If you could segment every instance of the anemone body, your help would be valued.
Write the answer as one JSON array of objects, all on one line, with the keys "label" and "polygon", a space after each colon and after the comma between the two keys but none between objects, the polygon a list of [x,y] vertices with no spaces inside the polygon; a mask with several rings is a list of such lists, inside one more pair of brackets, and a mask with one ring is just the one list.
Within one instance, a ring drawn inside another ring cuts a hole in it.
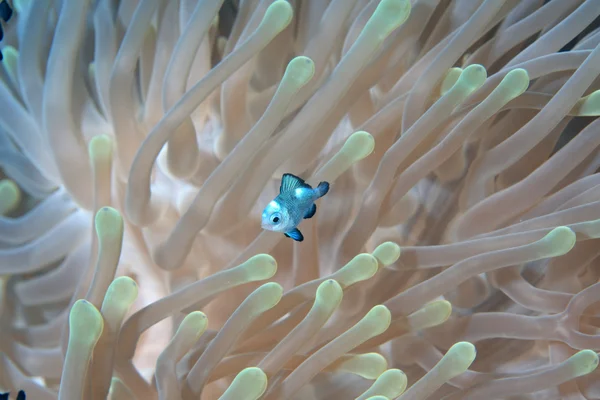
[{"label": "anemone body", "polygon": [[[600,121],[600,37],[598,0],[435,0],[56,0],[48,1],[12,0],[13,16],[2,23],[0,95],[0,392],[24,390],[31,399],[441,399],[576,399],[600,397],[597,353],[600,349],[600,246]],[[317,201],[318,214],[300,224],[305,239],[301,244],[260,228],[261,209],[277,194],[282,173],[294,173],[313,186],[324,180],[331,183],[329,195]]]}]

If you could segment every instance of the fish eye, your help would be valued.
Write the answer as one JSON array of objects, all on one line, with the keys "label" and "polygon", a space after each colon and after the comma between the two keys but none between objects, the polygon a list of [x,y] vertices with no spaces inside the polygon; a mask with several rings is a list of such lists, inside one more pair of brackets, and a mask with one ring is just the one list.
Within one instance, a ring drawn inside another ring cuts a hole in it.
[{"label": "fish eye", "polygon": [[279,214],[277,213],[276,213],[271,216],[271,222],[274,223],[278,223],[280,220],[281,219]]}]

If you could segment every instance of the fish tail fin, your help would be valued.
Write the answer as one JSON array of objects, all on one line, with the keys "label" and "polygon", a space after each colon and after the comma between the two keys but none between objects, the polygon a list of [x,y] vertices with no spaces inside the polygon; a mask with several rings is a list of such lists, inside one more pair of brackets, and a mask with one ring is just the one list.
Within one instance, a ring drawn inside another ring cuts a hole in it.
[{"label": "fish tail fin", "polygon": [[315,189],[316,192],[318,196],[318,198],[325,196],[328,193],[330,186],[328,182],[320,182],[316,188]]}]

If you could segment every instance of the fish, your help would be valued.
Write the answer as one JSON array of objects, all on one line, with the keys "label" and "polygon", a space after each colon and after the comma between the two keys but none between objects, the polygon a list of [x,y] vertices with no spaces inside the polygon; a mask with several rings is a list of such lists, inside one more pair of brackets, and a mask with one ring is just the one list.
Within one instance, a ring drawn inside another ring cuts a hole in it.
[{"label": "fish", "polygon": [[[12,9],[6,0],[0,0],[0,18],[6,23],[10,20],[13,14],[13,10]],[[4,31],[1,23],[0,26],[0,41],[2,41],[4,36]],[[4,60],[3,59],[3,54],[1,50],[0,51],[0,61]],[[1,396],[0,400],[2,400]]]},{"label": "fish", "polygon": [[[24,391],[22,390],[20,390],[17,395],[17,396],[16,400],[26,400],[26,396]],[[0,393],[0,400],[8,400],[9,398],[10,392],[6,392],[8,393]]]},{"label": "fish", "polygon": [[315,201],[328,193],[330,186],[328,182],[320,182],[315,189],[302,179],[290,173],[285,173],[282,177],[279,195],[265,207],[262,216],[261,227],[266,230],[277,232],[282,232],[287,237],[299,242],[304,241],[304,236],[297,227],[303,219],[310,219],[315,215],[317,208]]}]

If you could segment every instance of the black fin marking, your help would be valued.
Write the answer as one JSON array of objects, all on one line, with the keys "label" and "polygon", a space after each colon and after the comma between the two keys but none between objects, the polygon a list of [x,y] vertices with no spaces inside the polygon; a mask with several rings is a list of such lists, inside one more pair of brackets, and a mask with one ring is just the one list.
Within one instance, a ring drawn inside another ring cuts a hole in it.
[{"label": "black fin marking", "polygon": [[313,217],[315,215],[317,208],[316,204],[313,203],[313,204],[309,210],[306,213],[304,217],[304,219],[309,219]]},{"label": "black fin marking", "polygon": [[328,182],[320,182],[316,189],[319,198],[324,196],[328,193],[330,186]]},{"label": "black fin marking", "polygon": [[288,192],[293,191],[298,188],[302,187],[312,189],[310,185],[306,184],[304,180],[292,174],[286,173],[282,177],[280,188],[280,193],[282,194]]},{"label": "black fin marking", "polygon": [[0,18],[1,18],[6,22],[8,22],[11,18],[13,14],[13,11],[7,1],[3,0],[0,3]]},{"label": "black fin marking", "polygon": [[304,238],[301,232],[296,228],[292,230],[286,233],[285,232],[285,236],[291,238],[296,241],[301,242],[305,239]]},{"label": "black fin marking", "polygon": [[6,392],[8,393],[0,393],[0,400],[8,400],[9,398],[9,396],[10,392]]},{"label": "black fin marking", "polygon": [[24,391],[22,390],[21,389],[18,393],[17,398],[16,400],[26,400],[26,396]]}]

